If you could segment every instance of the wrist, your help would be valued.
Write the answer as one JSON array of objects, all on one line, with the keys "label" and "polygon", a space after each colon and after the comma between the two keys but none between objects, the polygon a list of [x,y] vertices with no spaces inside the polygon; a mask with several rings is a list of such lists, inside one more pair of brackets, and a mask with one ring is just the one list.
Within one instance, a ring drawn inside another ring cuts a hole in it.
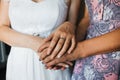
[{"label": "wrist", "polygon": [[77,46],[78,50],[77,54],[78,58],[83,58],[87,57],[85,49],[85,46],[84,42],[79,42],[78,44],[78,48]]},{"label": "wrist", "polygon": [[69,21],[64,22],[70,26],[71,29],[72,27],[72,31],[73,29],[75,34],[76,29],[76,25],[70,22],[71,21]]},{"label": "wrist", "polygon": [[31,47],[35,52],[38,52],[39,47],[41,46],[44,41],[44,39],[36,36],[33,36],[34,38],[32,42]]},{"label": "wrist", "polygon": [[83,48],[80,43],[77,43],[77,44],[74,50],[70,55],[66,56],[67,58],[68,56],[67,60],[68,58],[68,61],[72,61],[86,57],[85,56],[83,50],[82,51]]}]

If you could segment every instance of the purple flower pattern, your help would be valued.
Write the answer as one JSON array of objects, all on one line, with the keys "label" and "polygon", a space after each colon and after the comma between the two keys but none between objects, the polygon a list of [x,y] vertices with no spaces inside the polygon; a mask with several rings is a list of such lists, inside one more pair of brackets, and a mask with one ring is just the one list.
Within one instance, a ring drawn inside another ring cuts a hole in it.
[{"label": "purple flower pattern", "polygon": [[[120,51],[116,51],[118,52],[113,52],[105,54],[97,55],[89,57],[82,59],[76,61],[73,73],[71,80],[120,80]],[[89,11],[90,19],[90,26],[89,26],[86,39],[88,39],[103,35],[104,34],[108,33],[119,28],[120,28],[120,0],[85,0],[86,3]],[[99,45],[98,46],[99,48]]]}]

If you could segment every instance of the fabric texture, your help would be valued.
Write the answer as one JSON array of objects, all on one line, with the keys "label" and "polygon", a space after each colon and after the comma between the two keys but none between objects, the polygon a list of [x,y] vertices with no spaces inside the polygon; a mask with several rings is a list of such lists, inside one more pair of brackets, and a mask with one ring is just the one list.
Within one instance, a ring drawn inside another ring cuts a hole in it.
[{"label": "fabric texture", "polygon": [[[105,54],[98,55],[89,57],[83,59],[77,60],[75,66],[74,71],[72,76],[72,80],[120,80],[120,53],[119,51],[117,52],[113,52]],[[118,0],[85,0],[89,11],[90,19],[90,26],[89,26],[87,35],[86,39],[88,39],[103,35],[104,34],[108,33],[119,28],[120,28],[120,1]],[[83,52],[82,54],[84,54]],[[99,48],[99,45],[98,46]]]},{"label": "fabric texture", "polygon": [[[44,37],[44,38],[48,36],[61,24],[66,20],[67,12],[68,8],[64,0],[44,0],[41,2],[36,3],[31,0],[10,0],[9,5],[9,15],[12,29],[13,29],[21,33],[33,35],[39,35],[40,37]],[[7,69],[7,73],[6,80],[70,80],[70,71],[68,67],[65,71],[60,70],[47,70],[40,60],[39,62],[39,59],[37,53],[30,49],[26,48],[16,47],[12,47],[8,58]]]}]

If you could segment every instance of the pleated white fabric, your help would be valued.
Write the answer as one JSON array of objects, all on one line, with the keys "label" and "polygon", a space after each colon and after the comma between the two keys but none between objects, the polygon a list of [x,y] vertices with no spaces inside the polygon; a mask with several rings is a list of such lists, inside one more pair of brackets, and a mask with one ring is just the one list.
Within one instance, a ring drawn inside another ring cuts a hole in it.
[{"label": "pleated white fabric", "polygon": [[[37,34],[39,34],[40,37],[46,37],[50,35],[56,28],[66,20],[67,12],[68,9],[66,4],[65,4],[64,0],[43,0],[42,2],[36,3],[31,0],[10,0],[9,3],[9,16],[11,24],[12,29],[13,29],[19,32],[32,35]],[[63,71],[59,70],[55,71],[56,70],[49,70],[45,69],[45,65],[40,62],[36,52],[33,51],[33,50],[26,48],[16,47],[12,47],[8,58],[6,80],[70,80],[70,78],[71,74],[69,68]]]}]

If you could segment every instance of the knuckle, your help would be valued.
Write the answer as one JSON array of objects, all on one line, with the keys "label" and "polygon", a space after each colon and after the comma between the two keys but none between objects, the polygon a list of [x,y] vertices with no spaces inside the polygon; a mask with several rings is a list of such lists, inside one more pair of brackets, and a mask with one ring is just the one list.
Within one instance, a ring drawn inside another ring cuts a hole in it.
[{"label": "knuckle", "polygon": [[59,55],[63,56],[64,52],[61,52]]},{"label": "knuckle", "polygon": [[62,34],[66,37],[67,35],[67,33]]},{"label": "knuckle", "polygon": [[64,50],[66,49],[62,50],[60,54],[64,54],[66,50]]},{"label": "knuckle", "polygon": [[54,38],[58,39],[59,38],[59,34],[61,33],[57,32],[54,37]]},{"label": "knuckle", "polygon": [[49,48],[50,52],[53,48],[53,46],[50,46]]},{"label": "knuckle", "polygon": [[67,33],[66,32],[62,32],[62,36],[67,36]]},{"label": "knuckle", "polygon": [[57,38],[54,38],[52,41],[52,43],[55,43],[57,40]]},{"label": "knuckle", "polygon": [[64,44],[63,43],[62,41],[58,43],[59,46]]}]

